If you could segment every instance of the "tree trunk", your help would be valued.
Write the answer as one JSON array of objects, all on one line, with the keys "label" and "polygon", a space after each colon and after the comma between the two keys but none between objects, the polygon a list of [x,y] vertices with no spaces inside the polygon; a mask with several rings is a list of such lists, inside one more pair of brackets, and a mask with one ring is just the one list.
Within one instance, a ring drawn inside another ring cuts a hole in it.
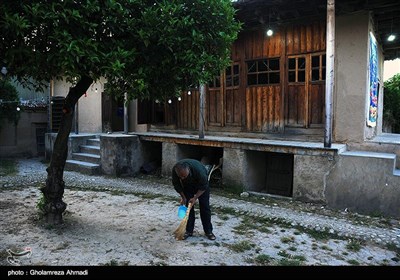
[{"label": "tree trunk", "polygon": [[62,201],[65,185],[63,178],[63,174],[68,152],[68,141],[71,130],[75,105],[79,99],[87,90],[94,80],[87,76],[83,76],[74,88],[71,87],[67,95],[62,108],[63,113],[61,118],[59,130],[55,141],[49,167],[46,169],[48,174],[46,181],[46,186],[41,189],[44,196],[44,209],[43,207],[45,221],[50,224],[59,224],[63,222],[62,215],[66,208],[67,204]]}]

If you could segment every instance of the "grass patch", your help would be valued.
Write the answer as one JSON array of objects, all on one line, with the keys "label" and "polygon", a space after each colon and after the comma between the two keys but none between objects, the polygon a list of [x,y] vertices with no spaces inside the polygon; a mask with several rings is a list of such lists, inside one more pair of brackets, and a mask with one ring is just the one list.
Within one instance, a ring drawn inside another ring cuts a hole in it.
[{"label": "grass patch", "polygon": [[18,170],[17,165],[15,160],[11,159],[2,159],[0,162],[0,176],[12,176],[17,174]]},{"label": "grass patch", "polygon": [[348,260],[347,262],[352,265],[357,266],[361,265],[360,264],[357,260],[351,259],[352,260]]},{"label": "grass patch", "polygon": [[279,260],[277,265],[282,266],[301,266],[303,262],[296,260],[291,259],[283,258]]},{"label": "grass patch", "polygon": [[346,249],[351,250],[349,251],[357,252],[361,250],[362,246],[362,242],[357,240],[352,239],[350,240],[349,241],[347,245],[346,243]]},{"label": "grass patch", "polygon": [[291,246],[287,249],[290,251],[294,251],[293,252],[297,251],[297,248],[293,246]]},{"label": "grass patch", "polygon": [[400,258],[400,248],[396,246],[396,244],[392,242],[391,243],[387,243],[386,246],[387,249],[396,253],[396,256]]},{"label": "grass patch", "polygon": [[227,215],[231,215],[235,216],[236,214],[236,210],[234,208],[230,207],[220,207],[222,208],[218,208],[214,211],[217,212],[220,214]]},{"label": "grass patch", "polygon": [[239,253],[244,252],[250,250],[255,247],[255,244],[252,243],[246,240],[233,244],[228,245],[229,248],[233,251]]},{"label": "grass patch", "polygon": [[281,242],[285,244],[294,242],[295,238],[292,236],[288,236],[286,237],[281,237]]},{"label": "grass patch", "polygon": [[255,256],[254,262],[257,264],[262,265],[266,265],[270,263],[273,258],[271,256],[263,254],[261,254],[256,257]]}]

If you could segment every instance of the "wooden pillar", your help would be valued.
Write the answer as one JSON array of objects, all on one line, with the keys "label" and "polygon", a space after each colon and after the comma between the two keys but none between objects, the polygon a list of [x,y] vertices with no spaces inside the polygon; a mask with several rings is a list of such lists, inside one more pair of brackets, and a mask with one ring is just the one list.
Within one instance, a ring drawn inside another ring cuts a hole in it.
[{"label": "wooden pillar", "polygon": [[326,43],[327,41],[326,50],[326,84],[325,107],[325,119],[324,142],[324,147],[331,147],[332,141],[332,117],[333,103],[334,81],[334,71],[335,49],[335,0],[327,0],[327,20]]},{"label": "wooden pillar", "polygon": [[204,112],[205,105],[206,91],[206,86],[205,84],[201,84],[200,87],[200,92],[199,113],[199,139],[204,139],[204,125],[205,121]]},{"label": "wooden pillar", "polygon": [[124,96],[124,102],[123,106],[124,110],[124,117],[123,119],[124,123],[124,134],[128,134],[128,106],[127,108],[128,102],[128,95],[125,91]]}]

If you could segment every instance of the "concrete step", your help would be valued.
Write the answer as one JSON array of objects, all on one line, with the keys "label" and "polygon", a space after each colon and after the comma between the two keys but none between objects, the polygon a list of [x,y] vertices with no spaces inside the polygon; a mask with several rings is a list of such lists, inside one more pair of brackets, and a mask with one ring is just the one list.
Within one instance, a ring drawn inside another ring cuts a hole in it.
[{"label": "concrete step", "polygon": [[100,139],[98,138],[92,138],[94,139],[89,139],[86,141],[87,145],[91,146],[95,146],[100,147]]},{"label": "concrete step", "polygon": [[82,161],[74,160],[68,160],[66,161],[65,170],[70,171],[74,171],[89,175],[96,175],[100,174],[100,165],[98,164],[91,163]]},{"label": "concrete step", "polygon": [[365,165],[368,166],[368,159],[373,159],[379,162],[379,167],[388,166],[384,168],[392,169],[389,171],[391,172],[396,176],[400,176],[400,170],[396,168],[396,154],[388,153],[375,152],[365,151],[347,151],[340,154],[343,156],[348,156],[361,158],[359,159],[365,158]]},{"label": "concrete step", "polygon": [[80,151],[81,153],[85,153],[97,155],[101,156],[100,155],[100,148],[99,146],[85,145],[81,145],[80,147]]},{"label": "concrete step", "polygon": [[89,153],[72,153],[72,160],[74,160],[86,162],[98,164],[100,164],[100,155]]}]

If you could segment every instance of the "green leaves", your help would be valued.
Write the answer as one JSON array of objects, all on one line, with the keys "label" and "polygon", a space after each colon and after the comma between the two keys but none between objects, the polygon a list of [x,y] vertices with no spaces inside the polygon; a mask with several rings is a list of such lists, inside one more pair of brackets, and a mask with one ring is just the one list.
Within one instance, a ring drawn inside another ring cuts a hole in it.
[{"label": "green leaves", "polygon": [[42,80],[49,80],[54,77],[65,77],[70,80],[75,77],[89,75],[94,79],[104,76],[108,81],[107,92],[121,97],[127,91],[131,97],[147,98],[151,96],[157,98],[169,95],[173,95],[191,85],[210,80],[213,76],[228,65],[230,48],[241,26],[234,20],[234,12],[230,0],[156,0],[152,1],[142,0],[118,0],[96,1],[91,0],[63,1],[34,0],[30,1],[2,0],[0,4],[0,32],[7,35],[0,39],[0,58],[10,70],[10,74],[22,81],[26,77]]},{"label": "green leaves", "polygon": [[400,133],[400,74],[397,74],[388,80],[384,82],[384,102],[383,115],[384,121],[387,125],[391,126],[393,133]]}]

